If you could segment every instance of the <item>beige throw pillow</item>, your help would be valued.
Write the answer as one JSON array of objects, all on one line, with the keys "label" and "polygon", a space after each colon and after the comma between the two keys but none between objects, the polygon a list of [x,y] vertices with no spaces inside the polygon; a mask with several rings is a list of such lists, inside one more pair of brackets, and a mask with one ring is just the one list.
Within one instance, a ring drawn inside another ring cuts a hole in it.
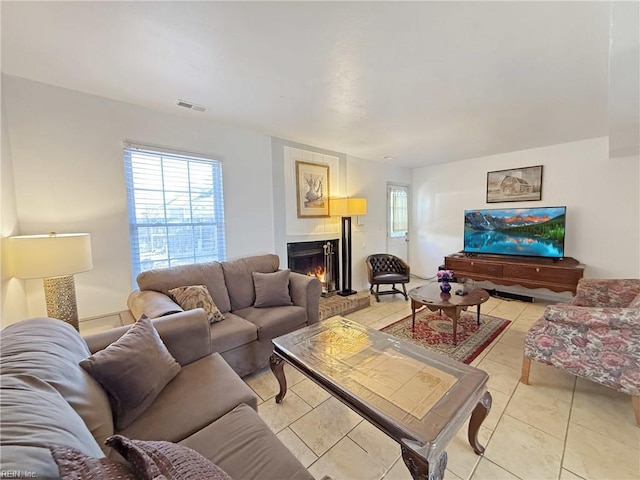
[{"label": "beige throw pillow", "polygon": [[175,288],[167,291],[178,305],[185,310],[189,310],[197,308],[203,308],[211,324],[212,323],[224,320],[224,317],[214,302],[206,286],[202,285],[195,285],[191,286],[184,286]]},{"label": "beige throw pillow", "polygon": [[293,305],[290,295],[289,288],[289,284],[290,270],[284,270],[271,273],[266,273],[252,272],[256,296],[254,307],[261,308],[265,307],[286,306]]},{"label": "beige throw pillow", "polygon": [[108,394],[117,431],[127,427],[150,406],[163,389],[182,369],[168,351],[155,328],[149,319],[141,319],[132,325],[124,335],[106,348],[81,361],[80,366],[99,382]]}]

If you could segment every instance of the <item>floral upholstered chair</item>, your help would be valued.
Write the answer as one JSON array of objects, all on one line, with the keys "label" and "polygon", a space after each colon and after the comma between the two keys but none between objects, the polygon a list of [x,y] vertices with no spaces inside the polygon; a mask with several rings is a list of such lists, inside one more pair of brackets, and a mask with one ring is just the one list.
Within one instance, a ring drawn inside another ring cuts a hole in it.
[{"label": "floral upholstered chair", "polygon": [[640,279],[610,280],[580,279],[575,297],[569,303],[547,306],[543,316],[530,328],[525,340],[521,382],[528,385],[531,360],[561,368],[571,373],[631,395],[636,421],[640,426]]}]

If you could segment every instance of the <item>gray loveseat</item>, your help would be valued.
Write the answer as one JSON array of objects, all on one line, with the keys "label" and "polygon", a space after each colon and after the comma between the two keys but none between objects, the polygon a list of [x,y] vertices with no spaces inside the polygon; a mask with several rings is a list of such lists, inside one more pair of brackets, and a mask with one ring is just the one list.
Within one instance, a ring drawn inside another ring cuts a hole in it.
[{"label": "gray loveseat", "polygon": [[79,366],[79,362],[122,336],[131,327],[123,327],[83,338],[69,325],[58,320],[43,318],[28,319],[5,328],[0,334],[0,453],[0,472],[13,478],[58,478],[58,469],[48,449],[51,445],[67,445],[93,457],[114,456],[103,441],[115,432],[133,439],[170,441],[192,448],[226,471],[235,480],[265,479],[308,479],[313,478],[261,420],[256,411],[257,400],[253,392],[217,353],[212,353],[209,335],[209,322],[198,309],[168,316],[152,321],[168,350],[181,366],[180,372],[165,387],[149,407],[125,429],[116,432],[108,395],[97,382]]},{"label": "gray loveseat", "polygon": [[232,261],[187,265],[147,271],[140,273],[137,278],[139,289],[131,293],[127,305],[137,320],[144,313],[149,319],[184,311],[169,295],[169,290],[179,287],[193,285],[205,285],[217,307],[223,313],[225,320],[212,323],[210,327],[212,350],[220,353],[237,374],[243,376],[266,366],[272,351],[271,339],[318,321],[321,284],[317,278],[292,272],[289,279],[289,293],[293,305],[255,308],[256,292],[252,273],[274,273],[280,268],[278,255],[266,254],[243,258]]}]

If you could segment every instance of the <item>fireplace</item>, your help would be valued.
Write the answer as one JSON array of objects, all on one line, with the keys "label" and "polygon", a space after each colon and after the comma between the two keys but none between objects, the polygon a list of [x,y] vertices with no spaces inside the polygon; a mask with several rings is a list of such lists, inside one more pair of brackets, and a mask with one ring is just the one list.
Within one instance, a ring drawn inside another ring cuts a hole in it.
[{"label": "fireplace", "polygon": [[338,244],[338,239],[332,240],[287,243],[287,249],[288,267],[291,271],[303,274],[317,277],[320,281],[322,285],[322,295],[326,297],[332,295],[336,292],[339,283]]}]

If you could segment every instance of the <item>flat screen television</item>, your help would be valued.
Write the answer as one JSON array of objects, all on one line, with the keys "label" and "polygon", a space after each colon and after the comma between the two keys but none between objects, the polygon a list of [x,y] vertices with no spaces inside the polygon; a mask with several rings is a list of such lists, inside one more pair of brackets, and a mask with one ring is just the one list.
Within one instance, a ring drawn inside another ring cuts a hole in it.
[{"label": "flat screen television", "polygon": [[464,253],[475,253],[560,258],[564,257],[564,248],[566,207],[536,207],[534,208],[518,208],[465,210],[464,229]]}]

